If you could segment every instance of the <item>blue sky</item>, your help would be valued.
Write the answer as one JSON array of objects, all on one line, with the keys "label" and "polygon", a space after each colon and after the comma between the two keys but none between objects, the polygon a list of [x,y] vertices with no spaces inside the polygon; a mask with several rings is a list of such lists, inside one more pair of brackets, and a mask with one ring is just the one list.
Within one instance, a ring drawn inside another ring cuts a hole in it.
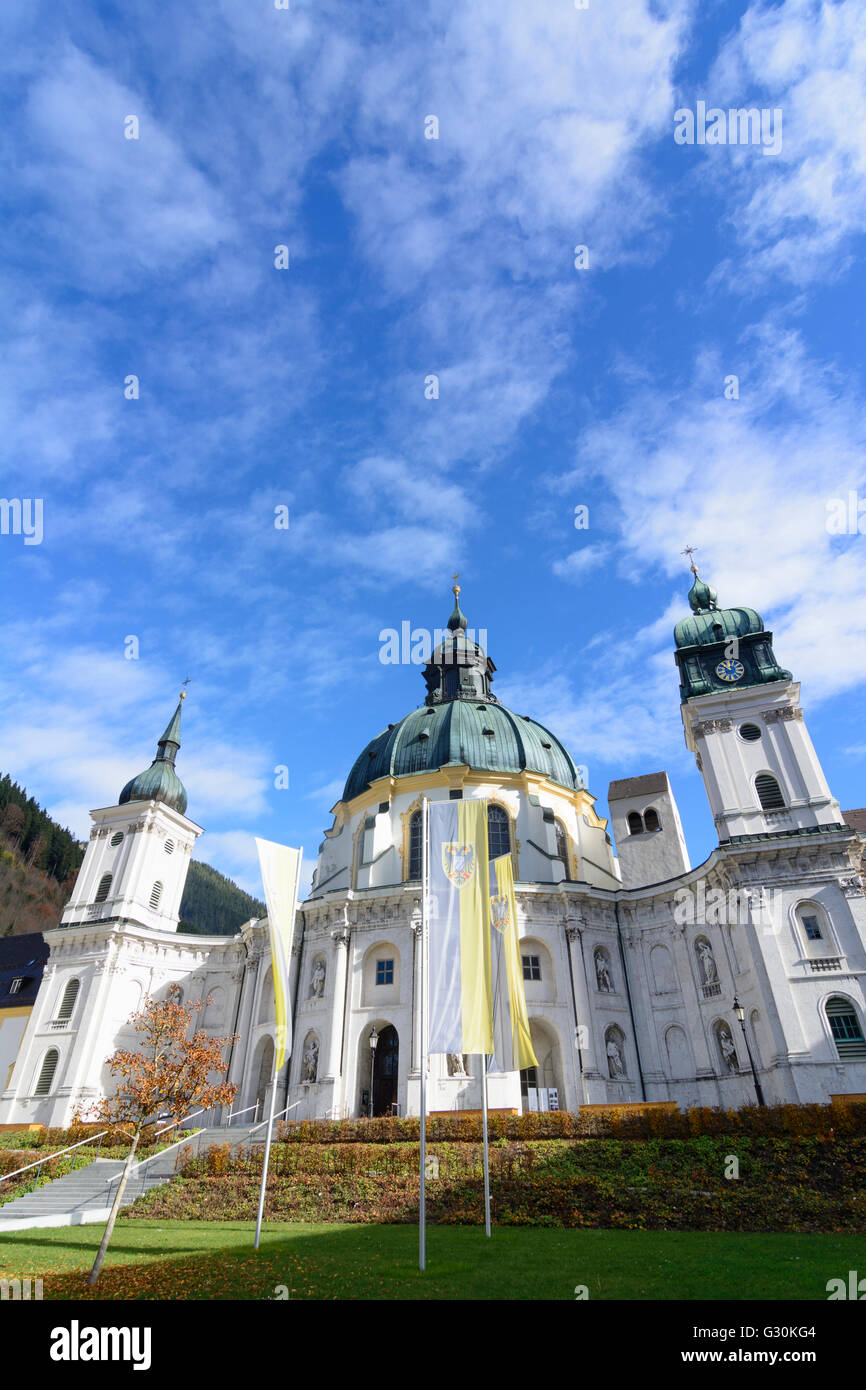
[{"label": "blue sky", "polygon": [[[687,611],[687,543],[724,603],[756,606],[775,635],[776,657],[798,677],[812,738],[843,807],[865,804],[866,537],[827,532],[827,499],[866,494],[863,363],[866,14],[861,2],[756,4],[634,0],[494,0],[416,5],[250,0],[64,5],[7,0],[0,22],[4,360],[1,389],[4,496],[44,499],[43,542],[0,536],[3,581],[0,764],[77,834],[149,760],[184,677],[191,677],[179,766],[202,837],[197,854],[258,891],[252,835],[303,845],[309,869],[350,765],[370,736],[423,701],[420,668],[379,661],[382,628],[442,626],[457,570],[470,623],[487,629],[501,700],[553,728],[588,772],[601,814],[610,778],[669,769],[694,863],[711,851],[714,836],[702,784],[682,737],[671,628]],[[674,112],[698,104],[782,111],[782,146],[676,144]],[[576,505],[589,506],[589,529],[574,529]],[[140,378],[139,400],[124,398],[127,376]],[[275,789],[274,767],[285,764],[291,785]],[[289,529],[274,528],[277,506],[289,507]],[[574,246],[588,247],[589,266],[575,269]],[[739,399],[725,399],[727,376],[739,377]],[[439,376],[439,399],[424,398],[429,375]],[[274,267],[279,245],[289,247],[289,269]]]}]

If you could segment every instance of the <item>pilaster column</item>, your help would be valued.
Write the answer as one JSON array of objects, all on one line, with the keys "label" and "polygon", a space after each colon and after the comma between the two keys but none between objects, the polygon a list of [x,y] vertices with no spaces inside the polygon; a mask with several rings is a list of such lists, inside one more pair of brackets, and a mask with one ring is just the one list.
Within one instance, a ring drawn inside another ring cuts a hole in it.
[{"label": "pilaster column", "polygon": [[327,1082],[335,1082],[341,1076],[341,1060],[343,1036],[345,1023],[346,986],[350,931],[347,926],[331,933],[335,946],[335,956],[333,974],[333,997],[327,1073],[323,1080]]},{"label": "pilaster column", "polygon": [[578,1026],[585,1030],[583,1035],[575,1039],[576,1044],[579,1040],[583,1063],[582,1084],[584,1091],[582,1102],[587,1104],[586,1080],[600,1077],[596,1052],[593,1011],[587,980],[582,928],[572,921],[567,921],[565,925],[569,966],[576,1007]]}]

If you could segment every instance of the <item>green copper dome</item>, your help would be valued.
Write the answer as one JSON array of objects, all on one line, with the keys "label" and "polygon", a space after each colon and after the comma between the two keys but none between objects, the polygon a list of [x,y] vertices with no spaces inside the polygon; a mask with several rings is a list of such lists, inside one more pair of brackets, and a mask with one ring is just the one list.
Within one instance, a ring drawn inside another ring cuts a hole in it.
[{"label": "green copper dome", "polygon": [[528,716],[518,716],[503,707],[489,689],[496,667],[467,630],[467,621],[458,605],[459,588],[455,586],[455,606],[445,635],[432,652],[423,674],[428,692],[424,707],[413,711],[375,737],[357,759],[347,779],[342,800],[352,800],[379,778],[407,776],[451,766],[466,766],[479,771],[518,773],[528,769],[571,789],[584,786],[577,768],[558,738]]},{"label": "green copper dome", "polygon": [[674,628],[675,643],[678,648],[712,643],[763,631],[763,621],[754,609],[737,607],[729,609],[716,609],[696,613],[692,616],[679,621]]},{"label": "green copper dome", "polygon": [[342,799],[347,802],[362,792],[376,779],[386,776],[405,776],[453,765],[466,766],[480,771],[519,773],[524,770],[534,771],[570,789],[583,786],[578,770],[565,748],[547,729],[526,716],[517,716],[498,703],[476,704],[466,700],[454,699],[433,706],[416,709],[373,739],[354,764],[347,780]]},{"label": "green copper dome", "polygon": [[150,767],[129,781],[121,792],[118,804],[142,800],[158,800],[184,815],[188,804],[186,791],[175,770],[174,761],[180,746],[180,729],[182,702],[184,698],[182,694],[173,716],[158,743],[157,755]]}]

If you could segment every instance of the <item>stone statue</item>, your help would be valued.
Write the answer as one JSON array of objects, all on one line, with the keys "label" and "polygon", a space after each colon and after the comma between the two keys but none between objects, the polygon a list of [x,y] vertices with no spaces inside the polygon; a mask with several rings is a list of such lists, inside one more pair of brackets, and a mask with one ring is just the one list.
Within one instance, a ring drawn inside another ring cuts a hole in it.
[{"label": "stone statue", "polygon": [[613,992],[613,984],[609,964],[603,952],[597,951],[595,955],[595,963],[598,989],[605,992]]},{"label": "stone statue", "polygon": [[725,1062],[730,1072],[735,1072],[739,1070],[739,1065],[734,1043],[730,1033],[725,1026],[721,1026],[718,1030],[718,1037],[720,1048]]},{"label": "stone statue", "polygon": [[311,980],[310,998],[318,998],[320,999],[324,997],[324,987],[326,976],[326,970],[324,962],[319,958],[314,965]]},{"label": "stone statue", "polygon": [[697,944],[697,950],[703,973],[703,982],[706,985],[718,983],[718,972],[711,947],[707,941],[701,939]]},{"label": "stone statue", "polygon": [[304,1070],[303,1081],[308,1082],[315,1082],[317,1077],[317,1068],[319,1045],[315,1036],[311,1036],[305,1044],[303,1056],[303,1066]]},{"label": "stone statue", "polygon": [[607,1040],[606,1051],[610,1076],[615,1079],[626,1075],[625,1065],[619,1043],[612,1037]]},{"label": "stone statue", "polygon": [[448,1076],[465,1077],[469,1076],[465,1063],[465,1057],[461,1054],[448,1054]]}]

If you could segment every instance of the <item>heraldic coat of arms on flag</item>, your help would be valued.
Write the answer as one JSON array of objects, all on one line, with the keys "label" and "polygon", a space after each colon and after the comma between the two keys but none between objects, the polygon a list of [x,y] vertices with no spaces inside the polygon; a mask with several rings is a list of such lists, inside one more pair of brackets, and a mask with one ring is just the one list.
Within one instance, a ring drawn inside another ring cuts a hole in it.
[{"label": "heraldic coat of arms on flag", "polygon": [[497,894],[490,897],[491,924],[499,933],[504,933],[509,924],[509,902],[507,894]]},{"label": "heraldic coat of arms on flag", "polygon": [[476,866],[474,844],[458,842],[442,842],[442,859],[443,869],[448,879],[458,888],[462,888],[472,881]]}]

